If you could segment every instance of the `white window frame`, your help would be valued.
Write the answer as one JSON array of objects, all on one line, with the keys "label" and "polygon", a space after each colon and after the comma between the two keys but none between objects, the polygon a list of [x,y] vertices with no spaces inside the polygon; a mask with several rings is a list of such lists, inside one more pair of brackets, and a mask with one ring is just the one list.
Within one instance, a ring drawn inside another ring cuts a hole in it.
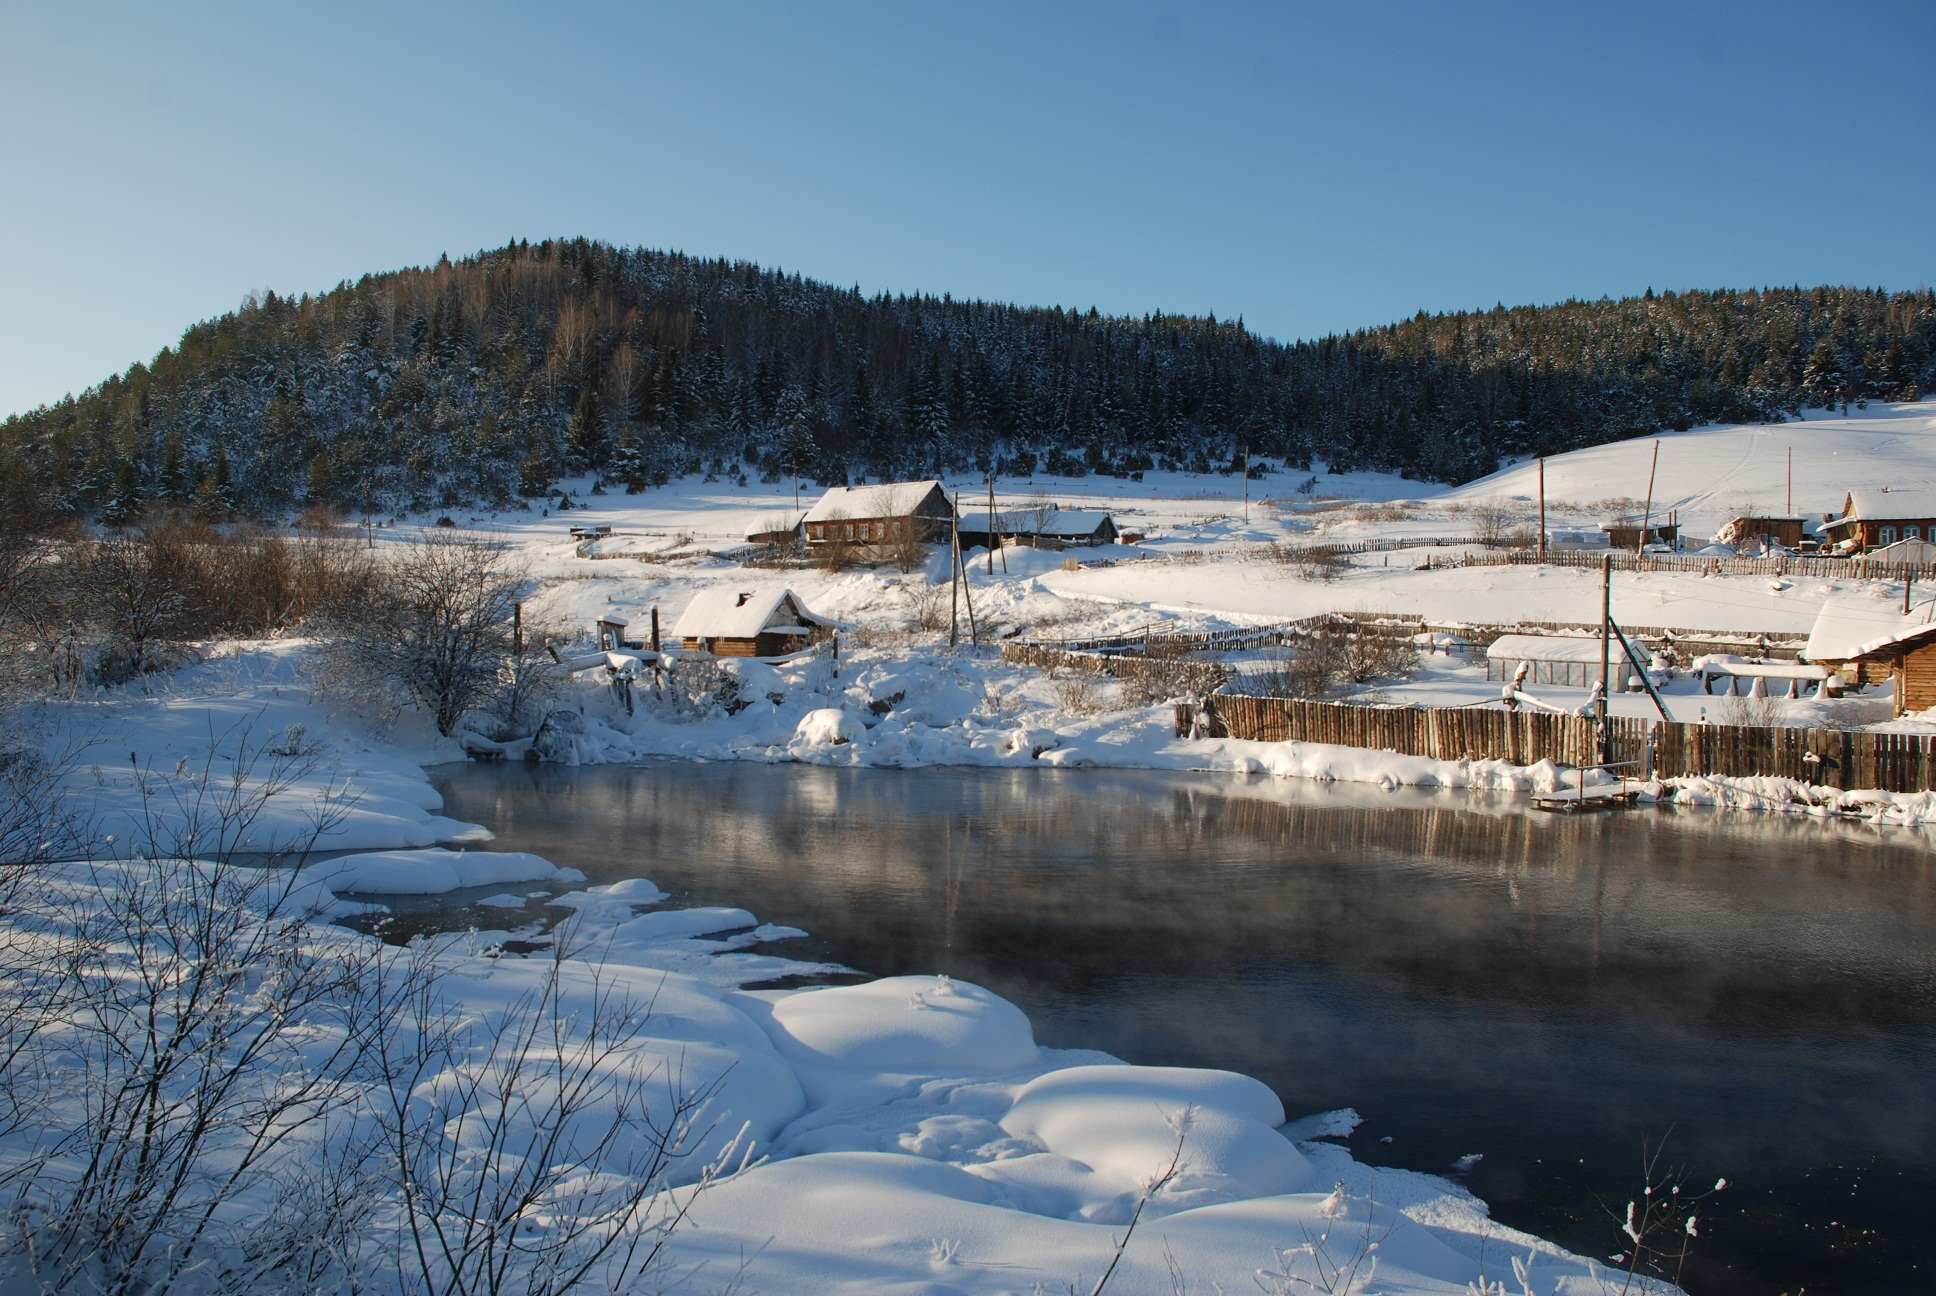
[{"label": "white window frame", "polygon": [[1898,539],[1896,526],[1885,525],[1878,528],[1879,545],[1884,546],[1895,543]]}]

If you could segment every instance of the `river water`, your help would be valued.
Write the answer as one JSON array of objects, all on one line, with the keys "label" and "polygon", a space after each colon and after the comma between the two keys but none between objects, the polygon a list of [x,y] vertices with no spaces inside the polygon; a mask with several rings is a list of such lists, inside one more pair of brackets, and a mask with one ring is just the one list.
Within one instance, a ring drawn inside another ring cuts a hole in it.
[{"label": "river water", "polygon": [[1620,1250],[1616,1210],[1638,1189],[1643,1146],[1660,1141],[1697,1187],[1725,1175],[1731,1186],[1711,1203],[1686,1283],[1698,1295],[1936,1291],[1931,1220],[1936,1184],[1936,835],[1776,817],[1649,809],[1580,816],[1543,815],[1510,798],[1127,771],[841,770],[791,765],[657,763],[640,767],[466,766],[434,771],[451,816],[491,826],[500,848],[533,850],[602,882],[648,876],[681,903],[732,905],[812,933],[772,952],[842,963],[873,975],[938,972],[984,984],[1026,1009],[1043,1044],[1105,1049],[1133,1062],[1227,1067],[1269,1082],[1293,1115],[1351,1106],[1365,1118],[1349,1145],[1360,1160],[1449,1174],[1458,1159],[1481,1154],[1459,1177],[1505,1221],[1594,1256]]}]

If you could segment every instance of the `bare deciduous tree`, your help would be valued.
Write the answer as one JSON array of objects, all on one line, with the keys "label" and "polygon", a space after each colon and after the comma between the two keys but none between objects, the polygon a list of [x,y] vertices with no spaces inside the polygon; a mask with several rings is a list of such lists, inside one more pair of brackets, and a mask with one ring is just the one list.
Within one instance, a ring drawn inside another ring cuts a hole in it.
[{"label": "bare deciduous tree", "polygon": [[338,601],[323,616],[326,676],[364,689],[401,690],[431,715],[440,734],[452,734],[465,713],[489,698],[508,652],[513,611],[523,577],[503,544],[469,536],[427,536],[388,562],[369,593]]}]

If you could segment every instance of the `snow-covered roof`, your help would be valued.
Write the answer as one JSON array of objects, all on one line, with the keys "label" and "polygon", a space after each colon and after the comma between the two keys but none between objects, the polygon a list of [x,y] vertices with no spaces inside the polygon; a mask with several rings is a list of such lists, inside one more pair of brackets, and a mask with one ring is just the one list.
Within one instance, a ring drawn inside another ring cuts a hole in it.
[{"label": "snow-covered roof", "polygon": [[1882,488],[1860,488],[1847,492],[1847,510],[1842,516],[1829,519],[1826,525],[1832,525],[1852,519],[1875,520],[1936,518],[1936,490],[1928,487],[1886,487]]},{"label": "snow-covered roof", "polygon": [[1839,662],[1862,657],[1919,636],[1936,633],[1936,601],[1914,607],[1906,617],[1892,599],[1850,595],[1830,599],[1819,612],[1803,653],[1812,663]]},{"label": "snow-covered roof", "polygon": [[[1583,662],[1601,662],[1601,643],[1598,637],[1567,637],[1520,634],[1508,634],[1497,638],[1486,650],[1489,659]],[[1610,652],[1616,666],[1625,659],[1617,641],[1610,644]]]},{"label": "snow-covered roof", "polygon": [[939,481],[931,479],[922,481],[872,484],[830,488],[805,516],[804,521],[809,523],[843,519],[870,519],[908,516],[932,491],[942,487]]},{"label": "snow-covered roof", "polygon": [[1865,556],[1869,561],[1884,563],[1921,564],[1936,562],[1936,542],[1920,539],[1907,539],[1869,550]]},{"label": "snow-covered roof", "polygon": [[681,614],[670,632],[676,638],[752,638],[765,631],[785,631],[799,623],[810,625],[828,624],[827,620],[812,613],[789,589],[777,588],[751,592],[739,591],[727,585],[700,590]]},{"label": "snow-covered roof", "polygon": [[1033,535],[1056,537],[1086,537],[1095,533],[1112,516],[1105,510],[1064,509],[1050,507],[1046,509],[1027,509],[1001,510],[994,513],[995,527],[990,528],[987,510],[962,514],[960,526],[965,531],[983,533],[995,530],[1008,534]]}]

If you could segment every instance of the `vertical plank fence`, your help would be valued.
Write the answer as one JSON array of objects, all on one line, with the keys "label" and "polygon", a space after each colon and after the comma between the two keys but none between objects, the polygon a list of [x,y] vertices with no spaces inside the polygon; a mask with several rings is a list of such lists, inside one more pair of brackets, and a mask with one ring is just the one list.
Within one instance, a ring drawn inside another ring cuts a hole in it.
[{"label": "vertical plank fence", "polygon": [[[1600,761],[1598,728],[1592,718],[1523,710],[1400,707],[1219,694],[1212,699],[1212,733],[1239,739],[1325,743],[1445,760],[1499,760],[1522,765],[1547,760],[1572,767]],[[1838,788],[1914,792],[1936,789],[1936,736],[1861,731],[1669,723],[1645,718],[1613,717],[1608,721],[1613,760],[1639,762],[1661,778],[1688,775],[1771,776]],[[1174,714],[1179,735],[1192,732],[1198,703],[1178,703]]]}]

